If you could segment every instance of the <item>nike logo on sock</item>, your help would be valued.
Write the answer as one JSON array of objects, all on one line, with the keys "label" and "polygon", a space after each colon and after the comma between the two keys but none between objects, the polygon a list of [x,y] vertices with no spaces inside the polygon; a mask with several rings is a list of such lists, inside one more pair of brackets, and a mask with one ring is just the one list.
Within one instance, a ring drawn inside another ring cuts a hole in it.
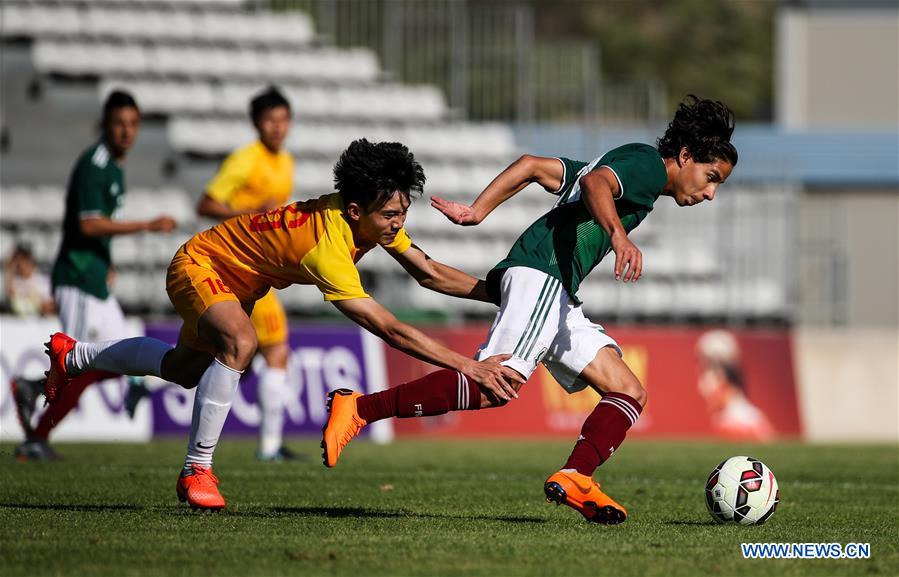
[{"label": "nike logo on sock", "polygon": [[217,445],[214,443],[208,446],[204,446],[201,442],[196,442],[196,446],[201,449],[211,449],[213,448]]}]

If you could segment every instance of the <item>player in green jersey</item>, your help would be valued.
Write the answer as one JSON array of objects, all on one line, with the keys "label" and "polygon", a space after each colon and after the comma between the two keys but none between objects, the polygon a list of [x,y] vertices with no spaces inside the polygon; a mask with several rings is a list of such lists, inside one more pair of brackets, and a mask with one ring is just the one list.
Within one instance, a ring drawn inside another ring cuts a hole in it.
[{"label": "player in green jersey", "polygon": [[[660,196],[670,196],[682,207],[712,200],[737,163],[737,152],[730,141],[734,126],[733,113],[723,104],[690,95],[681,103],[671,123],[655,147],[637,143],[620,146],[589,162],[524,155],[496,177],[470,206],[433,197],[431,204],[456,224],[467,226],[480,224],[497,206],[534,182],[559,197],[554,207],[523,232],[506,257],[487,276],[487,290],[500,309],[477,358],[500,354],[512,355],[502,363],[528,378],[541,362],[569,393],[591,387],[603,397],[587,419],[566,465],[546,480],[543,488],[548,499],[574,508],[590,521],[615,525],[626,520],[626,509],[607,496],[592,478],[593,472],[619,448],[631,426],[635,425],[647,400],[646,391],[622,359],[617,343],[584,315],[576,293],[582,280],[610,251],[615,253],[614,278],[635,283],[643,272],[642,254],[627,235],[647,217]],[[363,396],[343,389],[329,395],[330,417],[324,433],[325,465],[334,467],[341,449],[367,424],[387,417],[416,417],[442,414],[451,410],[474,410],[503,405],[517,396],[519,385],[499,395],[483,390],[474,395],[465,375],[444,369],[380,393]]]},{"label": "player in green jersey", "polygon": [[[111,271],[110,245],[112,236],[138,233],[143,231],[168,232],[175,228],[176,222],[169,216],[160,216],[151,220],[128,221],[113,221],[114,213],[122,203],[125,193],[123,163],[138,134],[140,122],[139,108],[131,95],[122,91],[113,91],[104,102],[101,125],[103,138],[80,155],[72,172],[67,190],[62,242],[52,272],[53,291],[63,331],[83,340],[105,340],[126,336],[123,313],[117,299],[110,292],[108,283]],[[77,403],[81,393],[90,384],[103,375],[96,373],[82,377],[77,386],[68,387],[64,396],[45,413],[33,429],[31,423],[37,392],[17,388],[17,406],[26,437],[25,442],[16,448],[16,455],[20,460],[53,458],[55,454],[47,441],[50,433]]]}]

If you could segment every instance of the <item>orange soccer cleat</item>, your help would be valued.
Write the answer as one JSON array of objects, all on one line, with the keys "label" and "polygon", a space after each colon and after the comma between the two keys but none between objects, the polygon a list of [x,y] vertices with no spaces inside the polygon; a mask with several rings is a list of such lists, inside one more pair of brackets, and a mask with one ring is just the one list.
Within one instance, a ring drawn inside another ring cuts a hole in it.
[{"label": "orange soccer cleat", "polygon": [[58,332],[51,336],[49,342],[45,343],[45,352],[50,358],[50,367],[46,373],[46,379],[44,383],[44,391],[47,404],[53,404],[72,377],[66,367],[66,356],[74,347],[77,341],[64,333]]},{"label": "orange soccer cleat", "polygon": [[557,504],[564,504],[580,512],[588,521],[603,524],[618,524],[624,522],[628,516],[626,510],[600,490],[600,485],[589,476],[581,474],[575,471],[559,471],[548,478],[544,485],[544,491],[548,502],[553,502]]},{"label": "orange soccer cleat", "polygon": [[348,389],[338,389],[328,394],[327,408],[330,413],[329,419],[323,430],[323,437],[321,445],[323,452],[323,462],[326,467],[332,468],[336,465],[342,450],[361,430],[367,423],[357,412],[356,400],[361,394]]},{"label": "orange soccer cleat", "polygon": [[219,510],[225,508],[226,502],[217,488],[218,480],[210,468],[204,467],[192,463],[189,470],[183,470],[179,476],[176,486],[178,497],[181,502],[187,502],[193,510]]}]

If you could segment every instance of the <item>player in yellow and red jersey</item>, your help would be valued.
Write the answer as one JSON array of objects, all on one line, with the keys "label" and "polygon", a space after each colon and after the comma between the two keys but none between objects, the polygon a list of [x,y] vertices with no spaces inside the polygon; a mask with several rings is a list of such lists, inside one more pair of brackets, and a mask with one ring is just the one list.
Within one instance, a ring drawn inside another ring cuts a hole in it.
[{"label": "player in yellow and red jersey", "polygon": [[[286,204],[293,191],[294,160],[291,155],[283,146],[289,131],[291,119],[291,107],[284,95],[273,86],[253,97],[250,103],[250,116],[259,139],[227,156],[218,172],[208,184],[197,206],[198,215],[224,220],[236,216],[270,210]],[[261,412],[259,443],[257,458],[263,461],[279,461],[293,459],[297,456],[283,445],[282,437],[287,389],[287,364],[289,355],[287,317],[275,290],[271,290],[255,304],[250,319],[256,331],[259,354],[265,359],[265,368],[259,375],[257,396]]]},{"label": "player in yellow and red jersey", "polygon": [[232,218],[192,238],[178,250],[168,270],[167,291],[183,323],[177,347],[146,337],[94,343],[77,342],[60,332],[52,336],[47,348],[52,364],[44,389],[51,404],[60,390],[86,371],[97,369],[128,375],[155,375],[188,388],[197,387],[187,457],[176,487],[180,499],[199,509],[219,509],[225,506],[212,471],[212,458],[241,375],[256,352],[257,336],[249,317],[255,302],[273,288],[283,288],[291,284],[313,285],[343,314],[405,353],[453,371],[440,394],[453,402],[453,411],[468,408],[468,399],[480,397],[481,388],[500,399],[516,398],[515,385],[524,382],[517,372],[500,364],[510,355],[497,355],[478,362],[455,352],[399,320],[364,291],[355,263],[379,244],[422,286],[448,295],[489,301],[484,282],[432,259],[412,243],[403,227],[413,193],[419,195],[425,180],[423,170],[406,147],[398,143],[371,143],[363,139],[353,142],[341,156],[334,169],[337,193],[266,212]]}]

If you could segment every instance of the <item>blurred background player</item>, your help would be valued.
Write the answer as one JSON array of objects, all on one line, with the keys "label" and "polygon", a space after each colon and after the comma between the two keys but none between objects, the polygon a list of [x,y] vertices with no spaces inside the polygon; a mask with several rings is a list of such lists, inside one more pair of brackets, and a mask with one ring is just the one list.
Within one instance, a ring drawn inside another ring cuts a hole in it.
[{"label": "blurred background player", "polygon": [[4,268],[4,290],[7,303],[12,313],[19,316],[45,316],[53,314],[55,310],[49,278],[38,269],[29,246],[22,244],[15,246]]},{"label": "blurred background player", "polygon": [[263,297],[273,287],[284,288],[292,284],[313,285],[346,317],[408,355],[466,375],[466,395],[478,395],[478,388],[505,399],[516,393],[511,383],[524,381],[515,371],[498,363],[509,356],[497,355],[478,361],[458,354],[400,320],[364,291],[356,263],[369,251],[380,245],[422,286],[441,293],[487,301],[485,282],[429,258],[407,235],[404,225],[413,194],[420,194],[425,179],[423,170],[410,151],[399,143],[371,143],[364,139],[351,143],[333,168],[337,193],[285,206],[277,210],[232,218],[194,236],[177,251],[168,270],[167,293],[183,321],[177,347],[147,336],[104,342],[78,342],[62,333],[53,334],[47,347],[52,363],[44,390],[51,405],[86,373],[97,370],[129,375],[153,375],[188,388],[197,387],[186,458],[175,488],[179,499],[195,509],[223,509],[226,504],[212,470],[213,456],[242,374],[257,352],[256,332],[248,317],[256,299]]},{"label": "blurred background player", "polygon": [[[148,231],[171,232],[177,224],[171,217],[165,216],[139,221],[114,221],[113,216],[122,203],[126,192],[123,167],[124,161],[138,134],[140,123],[140,111],[134,98],[125,91],[112,91],[103,105],[101,124],[102,138],[80,155],[71,174],[67,191],[62,241],[52,272],[53,295],[57,306],[63,331],[80,339],[103,340],[125,337],[125,319],[117,299],[110,293],[111,265],[110,245],[112,236]],[[107,375],[96,372],[81,375],[42,416],[33,430],[30,425],[37,393],[33,387],[17,387],[17,406],[26,438],[16,449],[16,455],[20,460],[54,458],[55,454],[48,444],[49,434],[77,404],[80,396],[86,387]],[[131,383],[138,391],[143,384]],[[128,390],[133,399],[140,394]]]},{"label": "blurred background player", "polygon": [[[250,104],[250,116],[258,135],[258,140],[234,152],[226,158],[217,174],[207,185],[197,207],[199,215],[221,220],[249,213],[265,212],[286,204],[293,190],[294,161],[290,153],[283,148],[290,127],[291,109],[289,101],[273,86],[253,98]],[[258,353],[264,358],[265,367],[259,376],[257,396],[261,412],[260,432],[257,459],[264,461],[295,460],[296,454],[283,446],[283,429],[287,384],[286,369],[289,355],[287,317],[274,289],[273,289],[255,303],[250,319],[256,331],[259,346]]]},{"label": "blurred background player", "polygon": [[739,344],[731,332],[721,329],[715,329],[703,333],[697,343],[696,350],[699,362],[698,389],[706,404],[713,428],[719,435],[734,441],[770,441],[775,437],[776,431],[764,413],[747,398]]},{"label": "blurred background player", "polygon": [[[55,307],[52,296],[49,278],[37,269],[30,247],[20,243],[14,249],[5,265],[3,276],[6,301],[12,313],[21,317],[46,316],[55,313]],[[42,380],[28,379],[20,375],[12,377],[10,385],[17,407],[17,412],[24,430],[30,429],[36,398],[41,390]],[[44,454],[50,458],[53,454],[48,450]]]},{"label": "blurred background player", "polygon": [[[590,387],[603,397],[584,423],[573,450],[563,468],[545,480],[544,489],[547,499],[577,509],[588,521],[613,525],[626,521],[626,509],[606,495],[592,477],[594,471],[614,454],[642,413],[647,397],[644,387],[623,360],[619,344],[585,316],[577,292],[582,281],[610,251],[615,253],[615,280],[636,282],[642,274],[642,253],[627,236],[649,215],[660,195],[673,197],[678,206],[691,206],[714,199],[718,186],[727,179],[737,162],[737,152],[730,141],[734,128],[734,115],[723,103],[687,96],[655,147],[639,143],[622,145],[589,162],[524,155],[495,178],[470,206],[433,197],[431,204],[458,225],[478,225],[497,207],[534,181],[559,198],[554,208],[535,221],[520,235],[507,256],[486,277],[491,300],[500,306],[486,341],[477,352],[478,359],[499,355],[511,357],[502,362],[527,380],[541,362],[565,390],[571,394]],[[330,394],[330,415],[323,436],[325,466],[334,467],[343,448],[366,424],[389,417],[415,417],[437,415],[453,410],[475,410],[505,405],[511,397],[484,392],[470,395],[464,374],[444,369],[388,390],[367,395],[341,389]]]}]

